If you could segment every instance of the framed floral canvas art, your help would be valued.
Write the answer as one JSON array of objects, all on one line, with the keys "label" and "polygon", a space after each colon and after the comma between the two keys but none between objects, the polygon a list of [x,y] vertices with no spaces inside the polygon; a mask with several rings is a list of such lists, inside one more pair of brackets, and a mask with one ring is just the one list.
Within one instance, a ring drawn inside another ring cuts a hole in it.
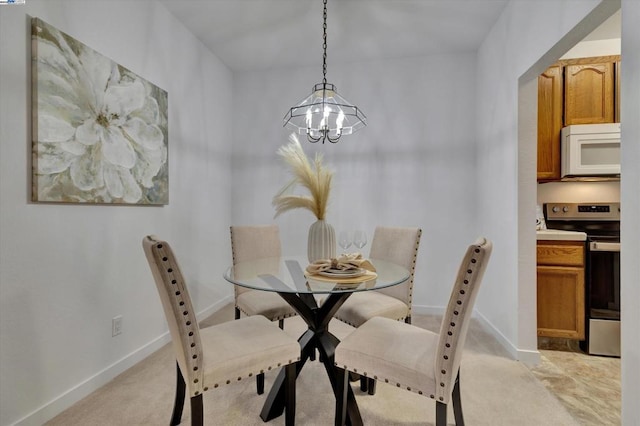
[{"label": "framed floral canvas art", "polygon": [[32,200],[38,202],[161,205],[168,204],[168,130],[167,126],[168,96],[166,92],[127,69],[39,19],[32,18],[32,147],[33,151],[32,172]]}]

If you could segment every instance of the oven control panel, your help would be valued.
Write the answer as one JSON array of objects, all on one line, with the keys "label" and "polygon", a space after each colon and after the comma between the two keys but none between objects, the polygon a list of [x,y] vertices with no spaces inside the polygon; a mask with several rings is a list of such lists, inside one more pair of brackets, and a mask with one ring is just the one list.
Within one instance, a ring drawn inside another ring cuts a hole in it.
[{"label": "oven control panel", "polygon": [[611,221],[620,221],[620,203],[545,203],[545,216],[547,220],[588,220]]}]

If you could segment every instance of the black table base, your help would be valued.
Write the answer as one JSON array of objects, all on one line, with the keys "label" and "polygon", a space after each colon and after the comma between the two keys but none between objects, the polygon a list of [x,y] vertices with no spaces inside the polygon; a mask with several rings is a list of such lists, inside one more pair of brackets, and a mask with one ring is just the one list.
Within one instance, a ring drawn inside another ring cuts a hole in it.
[{"label": "black table base", "polygon": [[[330,381],[334,394],[339,394],[337,389],[338,383],[337,374],[334,364],[334,351],[340,340],[328,331],[328,325],[333,316],[339,308],[351,294],[351,292],[337,293],[330,294],[321,306],[318,306],[312,294],[279,292],[280,296],[293,307],[308,325],[308,329],[298,340],[301,346],[301,360],[297,363],[296,378],[308,360],[314,355],[317,349]],[[284,370],[281,370],[276,379],[274,384],[269,393],[260,415],[261,419],[266,422],[281,415],[284,409]],[[363,424],[353,391],[348,385],[347,394],[347,424],[354,426]]]}]

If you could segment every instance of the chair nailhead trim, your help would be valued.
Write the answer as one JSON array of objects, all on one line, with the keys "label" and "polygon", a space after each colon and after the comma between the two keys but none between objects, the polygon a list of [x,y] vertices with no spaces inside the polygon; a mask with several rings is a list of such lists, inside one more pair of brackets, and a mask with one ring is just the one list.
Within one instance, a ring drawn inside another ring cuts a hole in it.
[{"label": "chair nailhead trim", "polygon": [[228,380],[227,379],[226,384],[230,384],[230,380]]}]

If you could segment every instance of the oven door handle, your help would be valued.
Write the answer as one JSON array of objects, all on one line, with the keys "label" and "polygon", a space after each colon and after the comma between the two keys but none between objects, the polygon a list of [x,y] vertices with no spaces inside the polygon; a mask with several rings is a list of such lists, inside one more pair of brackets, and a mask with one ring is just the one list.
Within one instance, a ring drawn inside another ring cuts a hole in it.
[{"label": "oven door handle", "polygon": [[590,244],[590,251],[601,252],[620,252],[620,243],[601,242],[593,241]]}]

